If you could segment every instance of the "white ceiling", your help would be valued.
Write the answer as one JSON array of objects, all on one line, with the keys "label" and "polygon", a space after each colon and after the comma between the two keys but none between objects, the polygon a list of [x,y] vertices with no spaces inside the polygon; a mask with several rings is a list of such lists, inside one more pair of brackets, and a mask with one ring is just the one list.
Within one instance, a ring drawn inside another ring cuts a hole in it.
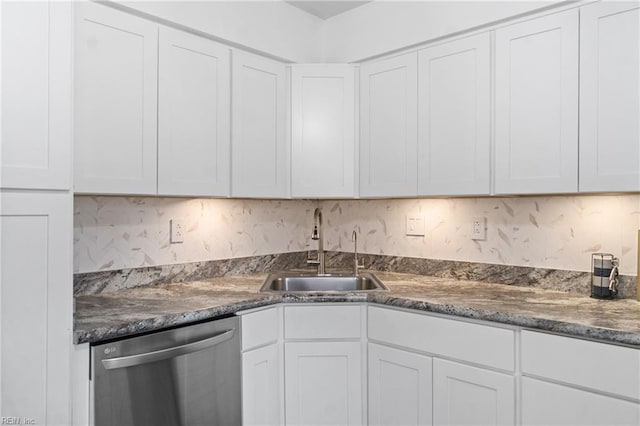
[{"label": "white ceiling", "polygon": [[324,20],[352,9],[364,5],[372,0],[362,1],[338,0],[285,0],[287,3]]}]

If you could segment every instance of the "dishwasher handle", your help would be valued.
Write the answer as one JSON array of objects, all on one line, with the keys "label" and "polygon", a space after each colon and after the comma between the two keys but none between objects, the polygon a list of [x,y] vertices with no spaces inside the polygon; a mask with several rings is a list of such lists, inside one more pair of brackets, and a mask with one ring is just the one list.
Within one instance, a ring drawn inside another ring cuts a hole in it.
[{"label": "dishwasher handle", "polygon": [[134,366],[143,364],[167,359],[200,351],[217,345],[232,338],[236,329],[230,329],[208,338],[191,343],[160,350],[145,353],[102,360],[103,367],[108,370]]}]

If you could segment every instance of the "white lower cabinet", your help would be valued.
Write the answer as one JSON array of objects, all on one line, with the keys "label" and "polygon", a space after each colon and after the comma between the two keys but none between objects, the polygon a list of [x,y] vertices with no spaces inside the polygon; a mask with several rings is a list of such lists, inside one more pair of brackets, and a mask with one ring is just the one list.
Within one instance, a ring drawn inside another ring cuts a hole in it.
[{"label": "white lower cabinet", "polygon": [[277,343],[243,353],[242,358],[243,384],[243,425],[281,425],[280,394],[280,385],[279,351]]},{"label": "white lower cabinet", "polygon": [[522,381],[522,426],[547,425],[605,425],[609,426],[620,425],[640,425],[640,404],[607,396],[584,390],[524,377]]},{"label": "white lower cabinet", "polygon": [[515,421],[515,378],[511,375],[439,359],[435,359],[433,367],[433,415],[434,425],[513,425]]},{"label": "white lower cabinet", "polygon": [[334,425],[362,425],[362,394],[361,353],[360,342],[293,342],[285,344],[285,389],[286,425],[309,425],[313,424]]},{"label": "white lower cabinet", "polygon": [[522,425],[555,424],[606,425],[640,425],[640,350],[626,347],[526,330],[522,330],[521,342],[522,388]]},{"label": "white lower cabinet", "polygon": [[639,425],[640,419],[640,350],[479,321],[368,304],[313,303],[276,306],[243,315],[243,423],[267,425],[452,425]]},{"label": "white lower cabinet", "polygon": [[369,424],[382,426],[401,425],[432,425],[432,358],[427,356],[373,343],[368,343],[368,387],[369,391],[368,402]]},{"label": "white lower cabinet", "polygon": [[241,314],[242,368],[242,411],[243,425],[278,425],[283,424],[282,391],[281,346],[278,339],[281,334],[281,307],[271,307]]}]

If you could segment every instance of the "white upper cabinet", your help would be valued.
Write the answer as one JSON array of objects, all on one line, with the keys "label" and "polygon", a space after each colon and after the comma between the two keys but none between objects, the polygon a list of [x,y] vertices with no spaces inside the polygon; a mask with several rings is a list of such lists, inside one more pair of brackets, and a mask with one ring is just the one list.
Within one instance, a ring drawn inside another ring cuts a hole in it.
[{"label": "white upper cabinet", "polygon": [[578,173],[578,10],[571,10],[554,14],[512,25],[495,31],[495,192],[503,194],[552,193],[577,192]]},{"label": "white upper cabinet", "polygon": [[410,53],[375,62],[363,64],[360,69],[360,193],[362,197],[413,196],[417,195],[417,101],[418,84],[417,77],[417,53]]},{"label": "white upper cabinet", "polygon": [[491,93],[491,41],[489,32],[420,50],[418,54],[419,117],[418,124],[418,195],[465,195],[490,193]]},{"label": "white upper cabinet", "polygon": [[285,65],[253,54],[234,50],[232,61],[232,136],[231,173],[231,195],[235,197],[264,197],[285,198],[289,196],[289,187],[290,165],[286,133],[286,97],[287,93]]},{"label": "white upper cabinet", "polygon": [[152,23],[102,5],[87,2],[78,4],[76,9],[75,46],[75,153],[74,188],[76,192],[95,193],[156,194],[157,136],[157,67],[158,45],[157,26]]},{"label": "white upper cabinet", "polygon": [[352,66],[341,64],[292,65],[292,197],[355,197],[355,111],[354,107],[355,91],[355,71]]},{"label": "white upper cabinet", "polygon": [[230,191],[230,48],[204,38],[167,28],[161,28],[159,41],[158,158],[158,195],[228,196]]},{"label": "white upper cabinet", "polygon": [[1,121],[0,188],[37,189],[71,189],[71,113],[72,11],[71,2],[34,2],[4,1],[0,4],[1,58]]},{"label": "white upper cabinet", "polygon": [[580,191],[640,191],[640,65],[640,5],[636,2],[600,2],[580,8]]}]

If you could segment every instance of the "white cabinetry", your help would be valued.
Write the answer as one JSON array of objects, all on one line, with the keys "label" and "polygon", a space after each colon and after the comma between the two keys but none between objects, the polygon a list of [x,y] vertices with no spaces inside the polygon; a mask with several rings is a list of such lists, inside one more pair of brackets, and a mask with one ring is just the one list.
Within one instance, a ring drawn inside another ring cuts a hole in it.
[{"label": "white cabinetry", "polygon": [[243,384],[242,388],[243,412],[242,416],[244,425],[268,425],[275,426],[283,424],[281,355],[279,341],[281,319],[281,307],[273,307],[249,313],[242,314],[242,368]]},{"label": "white cabinetry", "polygon": [[353,66],[338,64],[292,65],[292,197],[353,197],[355,193],[355,74]]},{"label": "white cabinetry", "polygon": [[495,192],[503,194],[549,193],[577,192],[578,175],[578,10],[569,10],[501,28],[495,31]]},{"label": "white cabinetry", "polygon": [[599,2],[580,8],[580,191],[640,191],[640,8],[638,2]]},{"label": "white cabinetry", "polygon": [[523,381],[522,406],[522,425],[553,424],[624,425],[639,424],[640,418],[640,350],[612,345],[524,330],[522,334],[521,343]]},{"label": "white cabinetry", "polygon": [[207,39],[167,28],[160,28],[159,50],[158,149],[158,195],[229,196],[230,164],[230,53],[229,48]]},{"label": "white cabinetry", "polygon": [[31,419],[34,424],[62,425],[71,423],[71,383],[72,275],[72,198],[69,193],[36,193],[2,192],[0,196],[0,257],[1,261],[0,280],[0,415],[5,419],[14,417]]},{"label": "white cabinetry", "polygon": [[368,343],[368,402],[369,424],[382,426],[399,425],[432,425],[432,358],[427,356],[373,343]]},{"label": "white cabinetry", "polygon": [[552,425],[627,426],[640,424],[640,404],[607,396],[588,391],[525,377],[523,377],[521,398],[522,426]]},{"label": "white cabinetry", "polygon": [[511,375],[462,364],[439,359],[435,359],[433,367],[433,420],[435,425],[502,425],[506,426],[515,424],[515,378]]},{"label": "white cabinetry", "polygon": [[286,413],[286,424],[297,425],[321,424],[326,425],[362,425],[362,382],[360,342],[294,342],[285,344],[285,361],[286,395],[285,399]]},{"label": "white cabinetry", "polygon": [[4,1],[0,4],[1,58],[1,122],[0,188],[49,189],[69,189],[71,176],[71,124],[72,8],[70,2],[34,2]]},{"label": "white cabinetry", "polygon": [[75,128],[74,188],[76,192],[138,194],[156,194],[157,132],[157,88],[158,28],[155,24],[102,5],[86,2],[76,4],[75,47],[75,102],[74,106]]},{"label": "white cabinetry", "polygon": [[491,41],[489,32],[445,43],[419,51],[418,56],[419,115],[418,126],[418,195],[465,195],[490,193],[491,109]]},{"label": "white cabinetry", "polygon": [[321,304],[317,306],[284,306],[285,394],[286,424],[293,425],[315,424],[332,425],[359,425],[363,423],[364,401],[362,365],[362,353],[361,330],[365,307],[360,305],[331,305]]},{"label": "white cabinetry", "polygon": [[417,53],[410,53],[379,61],[363,64],[360,70],[360,195],[367,197],[402,196],[415,196],[417,192],[417,97],[418,90],[417,68]]},{"label": "white cabinetry", "polygon": [[234,49],[232,61],[232,120],[231,195],[235,197],[267,197],[284,198],[289,196],[290,154],[287,146],[286,127],[286,91],[285,65],[259,56],[240,51]]},{"label": "white cabinetry", "polygon": [[[515,330],[484,325],[386,308],[368,307],[369,367],[369,406],[370,418],[377,424],[428,424],[445,425],[484,424],[511,425],[515,423]],[[383,391],[392,402],[387,406],[379,399]],[[407,350],[386,348],[372,342],[402,347]]]}]

